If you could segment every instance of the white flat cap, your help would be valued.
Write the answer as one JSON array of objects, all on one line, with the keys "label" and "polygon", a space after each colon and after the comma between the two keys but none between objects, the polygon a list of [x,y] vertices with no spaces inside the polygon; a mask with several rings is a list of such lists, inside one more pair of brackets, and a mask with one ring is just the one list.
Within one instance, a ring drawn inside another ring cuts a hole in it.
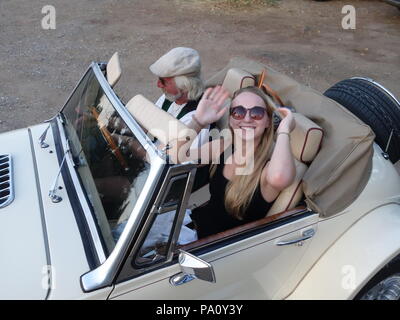
[{"label": "white flat cap", "polygon": [[191,76],[195,76],[200,74],[201,67],[201,63],[199,54],[196,50],[189,48],[182,47],[178,47],[171,50],[165,54],[149,67],[152,73],[159,77],[171,77],[183,75]]}]

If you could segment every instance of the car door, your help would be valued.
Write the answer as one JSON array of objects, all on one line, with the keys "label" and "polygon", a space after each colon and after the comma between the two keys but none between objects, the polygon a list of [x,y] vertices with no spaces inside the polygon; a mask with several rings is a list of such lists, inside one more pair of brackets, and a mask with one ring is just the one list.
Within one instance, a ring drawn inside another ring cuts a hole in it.
[{"label": "car door", "polygon": [[[317,229],[318,214],[305,210],[301,210],[288,217],[235,234],[211,243],[202,244],[189,250],[191,254],[210,264],[215,274],[215,283],[197,279],[193,279],[178,285],[172,284],[172,279],[182,272],[178,260],[178,252],[175,241],[168,240],[170,246],[164,250],[172,252],[171,259],[163,259],[155,254],[142,266],[134,261],[138,256],[132,253],[128,258],[109,299],[260,299],[283,298],[276,295],[285,283],[291,276],[308,247]],[[170,221],[183,221],[184,210],[176,210],[176,218]],[[174,230],[173,226],[166,225],[165,230]],[[180,230],[179,226],[175,225],[175,233]],[[185,205],[184,197],[180,199]],[[175,240],[179,235],[175,234]]]}]

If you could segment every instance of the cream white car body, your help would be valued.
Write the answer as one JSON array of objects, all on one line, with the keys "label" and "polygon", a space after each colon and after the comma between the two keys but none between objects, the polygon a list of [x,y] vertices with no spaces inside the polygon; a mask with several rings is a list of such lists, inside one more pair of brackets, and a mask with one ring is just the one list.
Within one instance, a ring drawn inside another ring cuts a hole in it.
[{"label": "cream white car body", "polygon": [[[176,166],[164,164],[162,155],[149,146],[149,142],[130,113],[123,109],[97,64],[93,63],[89,69],[94,71],[108,98],[150,155],[152,166],[145,184],[125,228],[113,250],[108,255],[102,244],[102,236],[70,156],[66,156],[62,174],[57,178],[63,158],[63,152],[69,148],[60,115],[53,118],[45,139],[49,148],[40,148],[39,139],[50,124],[42,124],[28,128],[0,134],[0,155],[8,154],[12,156],[13,171],[14,199],[10,204],[0,209],[0,255],[0,299],[353,299],[371,278],[400,253],[400,177],[394,166],[382,156],[382,150],[374,144],[373,169],[368,183],[359,197],[345,211],[323,220],[317,213],[307,209],[299,209],[295,215],[281,221],[276,221],[253,232],[244,233],[194,251],[195,255],[210,264],[215,275],[215,283],[195,279],[179,285],[171,285],[171,278],[181,273],[181,268],[175,248],[171,249],[165,258],[135,269],[130,263],[136,254],[161,198],[164,186],[174,170],[180,174],[186,174],[187,184],[182,202],[188,202],[195,167],[192,163]],[[313,234],[309,239],[285,246],[276,245],[281,242],[300,238],[311,230]],[[179,208],[179,217],[171,244],[175,246],[183,213]],[[48,194],[55,182],[55,191],[63,200],[55,204]],[[65,180],[67,171],[70,176],[69,181]]]}]

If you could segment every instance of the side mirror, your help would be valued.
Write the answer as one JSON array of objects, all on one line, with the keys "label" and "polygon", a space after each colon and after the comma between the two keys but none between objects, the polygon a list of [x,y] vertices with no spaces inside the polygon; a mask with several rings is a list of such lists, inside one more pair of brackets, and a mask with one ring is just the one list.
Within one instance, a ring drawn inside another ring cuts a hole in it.
[{"label": "side mirror", "polygon": [[108,62],[107,65],[106,69],[107,75],[107,80],[111,87],[112,87],[117,83],[121,76],[122,70],[120,64],[118,52],[115,52]]},{"label": "side mirror", "polygon": [[175,286],[180,285],[195,279],[203,280],[209,282],[215,283],[216,279],[212,265],[202,260],[197,257],[186,252],[181,249],[179,257],[179,263],[182,271],[183,272],[170,278],[170,283]]}]

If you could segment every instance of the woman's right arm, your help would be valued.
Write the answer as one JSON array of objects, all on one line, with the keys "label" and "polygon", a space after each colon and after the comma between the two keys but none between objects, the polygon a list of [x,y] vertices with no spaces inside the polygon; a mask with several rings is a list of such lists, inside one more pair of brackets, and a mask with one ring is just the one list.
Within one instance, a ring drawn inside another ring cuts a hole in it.
[{"label": "woman's right arm", "polygon": [[219,156],[222,151],[223,140],[215,140],[205,144],[198,149],[190,149],[190,146],[201,129],[219,120],[228,109],[224,107],[224,103],[230,94],[222,87],[218,86],[213,88],[208,88],[205,92],[197,107],[196,111],[192,118],[192,121],[187,125],[192,131],[191,139],[188,141],[175,141],[176,145],[171,148],[168,153],[174,163],[180,163],[200,159],[202,163],[208,163]]}]

